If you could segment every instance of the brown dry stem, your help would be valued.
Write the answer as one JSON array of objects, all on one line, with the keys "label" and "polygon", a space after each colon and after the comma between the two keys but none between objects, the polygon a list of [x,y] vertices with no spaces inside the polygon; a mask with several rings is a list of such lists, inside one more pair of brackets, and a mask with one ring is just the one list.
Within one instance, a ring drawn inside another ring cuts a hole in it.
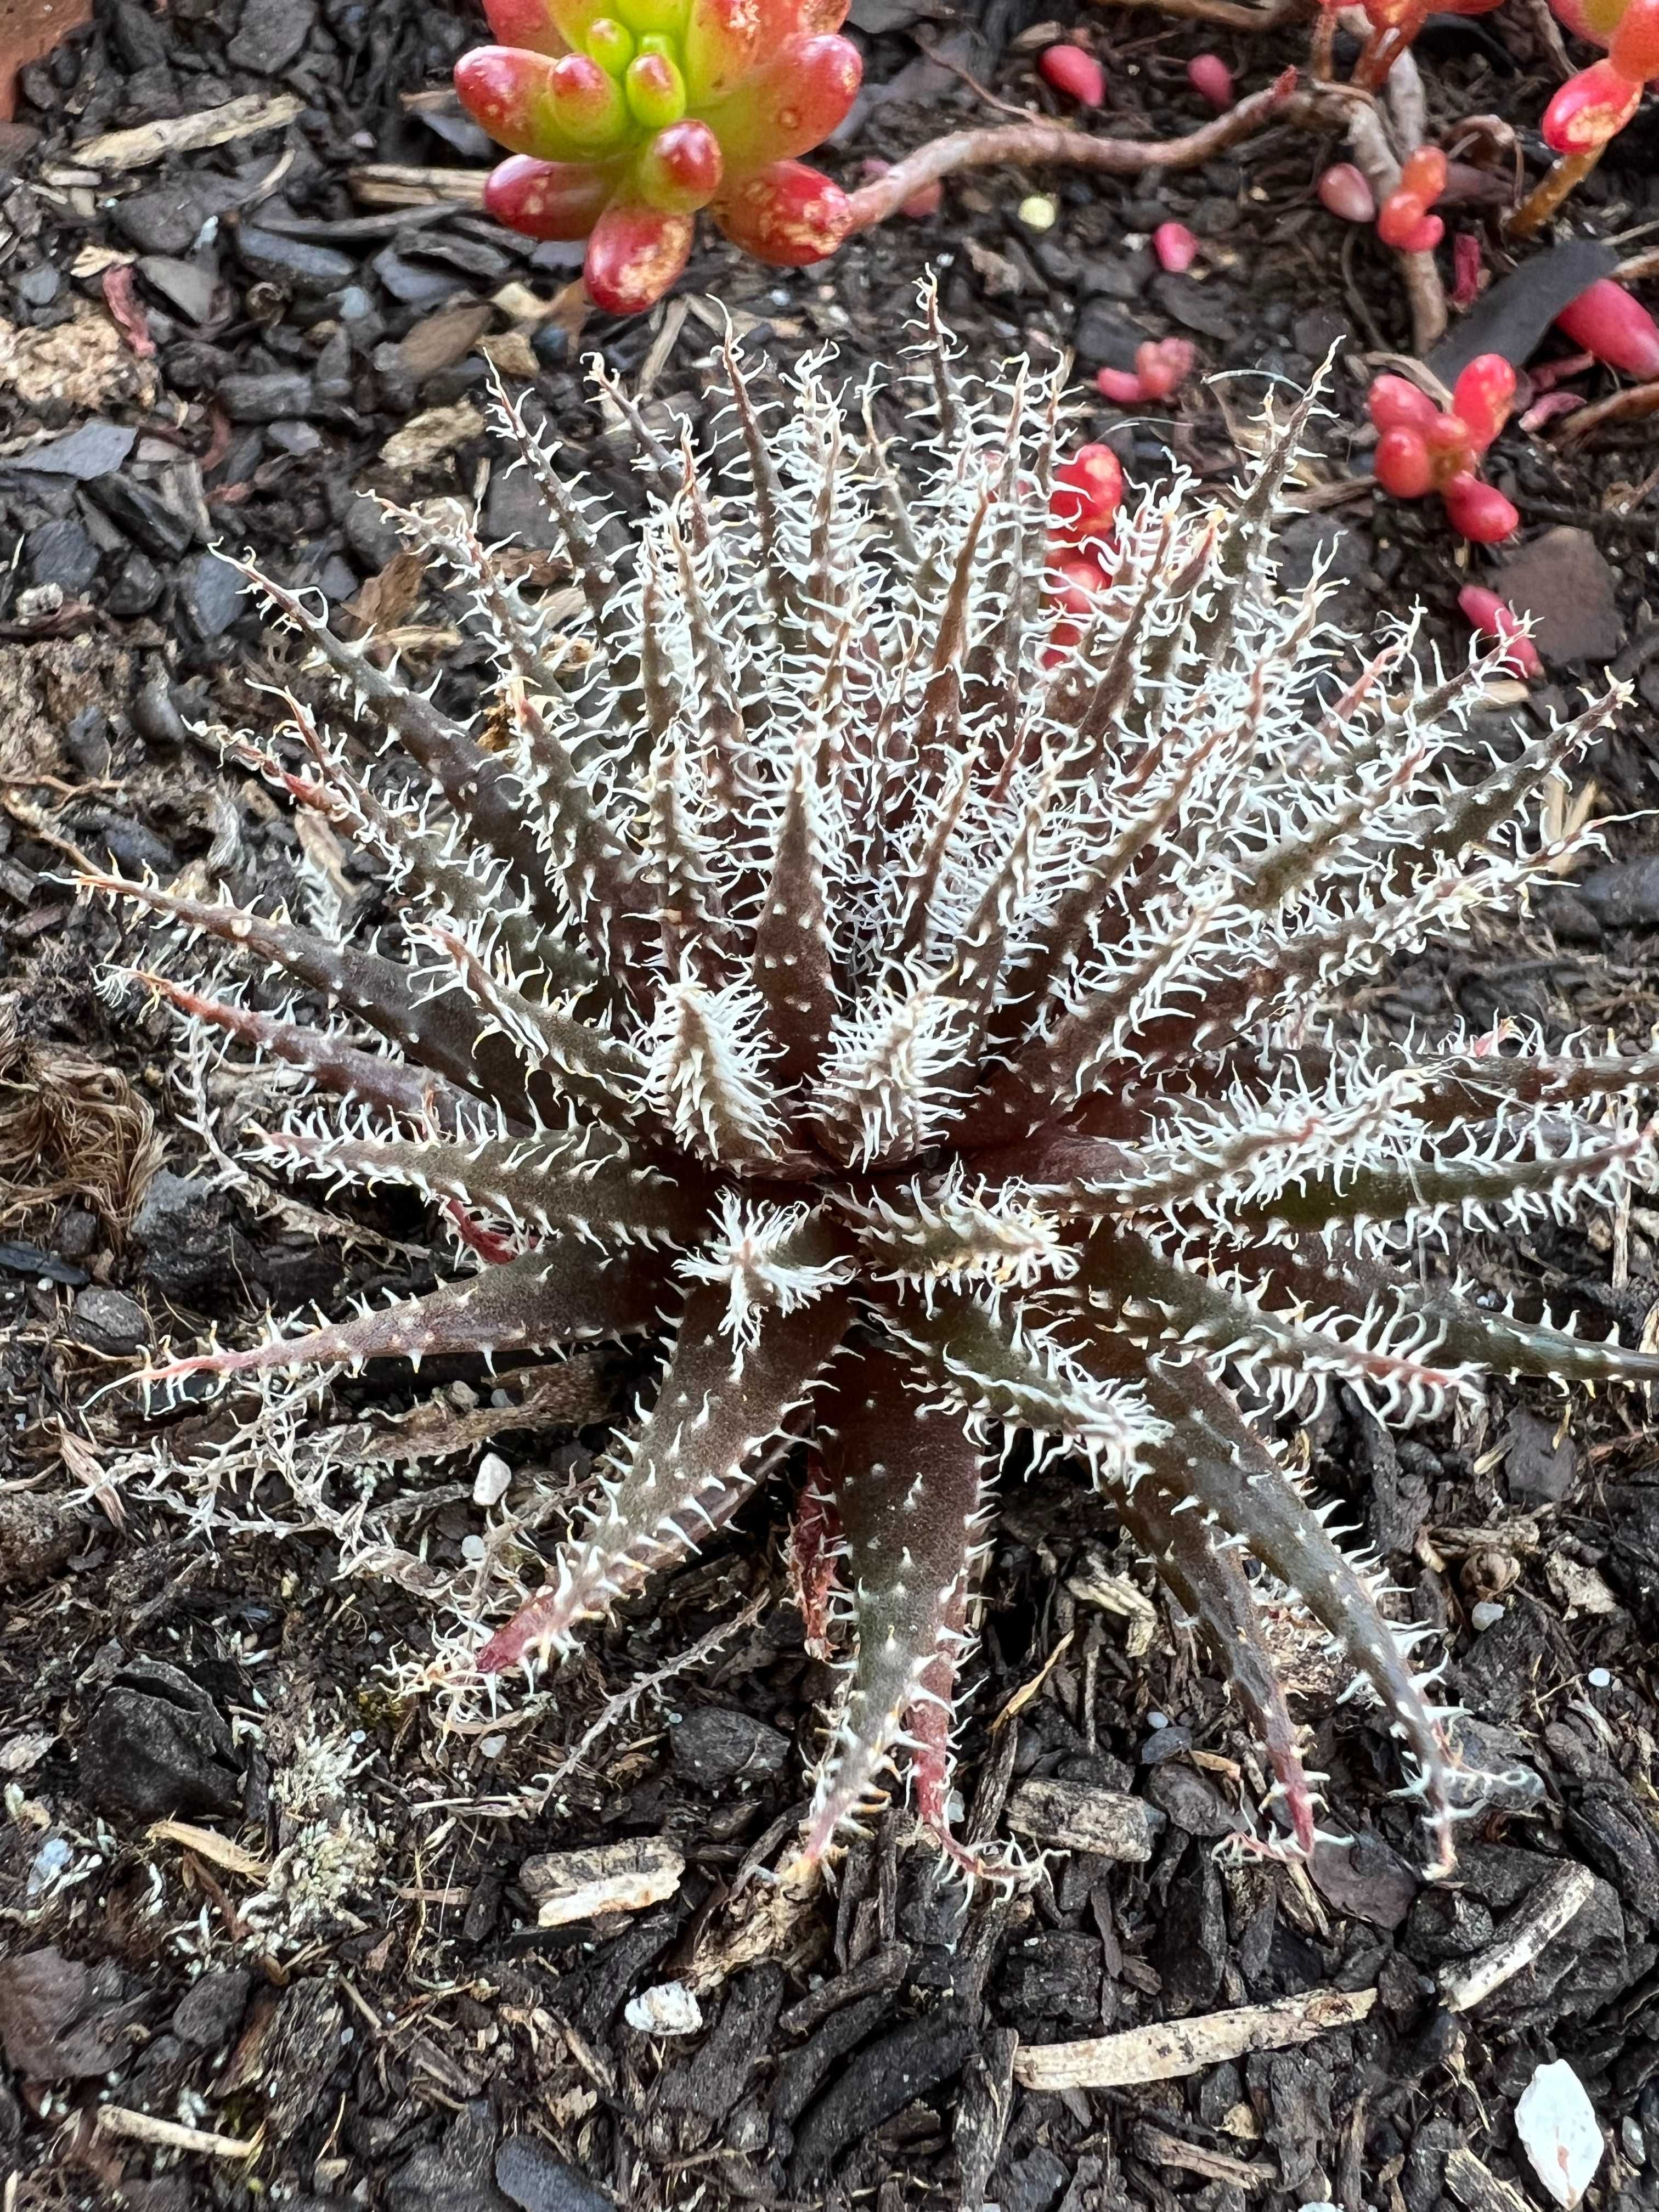
[{"label": "brown dry stem", "polygon": [[1514,212],[1505,226],[1506,236],[1512,240],[1531,237],[1552,217],[1576,185],[1594,170],[1601,160],[1605,148],[1600,145],[1583,154],[1561,156]]}]

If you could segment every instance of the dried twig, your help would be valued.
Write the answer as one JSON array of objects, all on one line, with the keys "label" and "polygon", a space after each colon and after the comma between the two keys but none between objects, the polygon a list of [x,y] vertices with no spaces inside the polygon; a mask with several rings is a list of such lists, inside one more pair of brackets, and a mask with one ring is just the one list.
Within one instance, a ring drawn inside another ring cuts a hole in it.
[{"label": "dried twig", "polygon": [[1021,2048],[1015,2059],[1015,2077],[1027,2088],[1048,2092],[1073,2088],[1120,2087],[1184,2076],[1257,2051],[1277,2050],[1311,2040],[1325,2032],[1356,2024],[1368,2016],[1376,2003],[1376,1990],[1351,1993],[1328,1988],[1267,2003],[1229,2010],[1185,2021],[1158,2023],[1092,2039]]},{"label": "dried twig", "polygon": [[227,2160],[246,2160],[254,2157],[262,2147],[259,2138],[244,2140],[181,2124],[134,2110],[107,2105],[97,2109],[97,2130],[140,2143]]},{"label": "dried twig", "polygon": [[297,97],[286,93],[269,97],[254,93],[187,116],[161,119],[98,137],[70,148],[74,161],[94,168],[122,173],[158,162],[170,154],[200,150],[285,126],[301,112],[302,101]]},{"label": "dried twig", "polygon": [[1577,1916],[1594,1890],[1594,1878],[1587,1869],[1577,1863],[1561,1868],[1537,1887],[1517,1920],[1501,1939],[1469,1961],[1442,1970],[1441,1997],[1445,2008],[1455,2013],[1468,2012],[1535,1961],[1548,1943]]},{"label": "dried twig", "polygon": [[1577,409],[1563,419],[1561,436],[1564,443],[1576,443],[1607,424],[1638,420],[1659,411],[1659,380],[1632,386]]},{"label": "dried twig", "polygon": [[1601,144],[1582,153],[1560,156],[1505,223],[1505,235],[1512,240],[1530,238],[1548,222],[1577,185],[1595,168],[1606,148]]}]

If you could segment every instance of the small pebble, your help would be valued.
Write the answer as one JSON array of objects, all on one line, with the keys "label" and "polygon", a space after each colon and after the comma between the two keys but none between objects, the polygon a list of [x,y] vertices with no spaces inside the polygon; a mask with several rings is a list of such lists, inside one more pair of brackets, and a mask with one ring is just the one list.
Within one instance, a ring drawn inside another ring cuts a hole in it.
[{"label": "small pebble", "polygon": [[1058,212],[1056,203],[1044,194],[1032,194],[1022,200],[1017,210],[1018,219],[1029,228],[1039,232],[1046,232],[1054,225]]},{"label": "small pebble", "polygon": [[1516,2130],[1534,2172],[1546,2191],[1568,2212],[1578,2203],[1601,2162],[1605,2147],[1596,2114],[1581,2081],[1567,2061],[1558,2061],[1539,2067],[1519,2100],[1515,2114]]},{"label": "small pebble", "polygon": [[472,1495],[474,1503],[481,1507],[489,1508],[499,1503],[510,1486],[512,1471],[507,1462],[496,1453],[487,1453],[481,1458],[476,1473]]},{"label": "small pebble", "polygon": [[1604,1668],[1598,1667],[1589,1669],[1586,1678],[1589,1686],[1597,1689],[1606,1689],[1612,1686],[1613,1677],[1610,1672]]},{"label": "small pebble", "polygon": [[1502,1604],[1488,1600],[1479,1602],[1472,1608],[1470,1615],[1471,1624],[1477,1632],[1483,1632],[1495,1626],[1504,1617],[1505,1609]]},{"label": "small pebble", "polygon": [[665,2037],[698,2033],[704,2021],[698,1997],[682,1982],[672,1981],[653,1987],[630,1999],[623,2009],[628,2026],[641,2033]]}]

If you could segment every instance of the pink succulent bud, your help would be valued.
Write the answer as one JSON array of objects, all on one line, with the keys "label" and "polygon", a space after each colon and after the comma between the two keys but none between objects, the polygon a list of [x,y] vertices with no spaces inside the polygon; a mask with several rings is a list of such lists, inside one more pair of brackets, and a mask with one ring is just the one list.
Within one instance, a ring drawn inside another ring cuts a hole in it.
[{"label": "pink succulent bud", "polygon": [[1196,361],[1196,349],[1190,341],[1178,337],[1144,343],[1137,349],[1136,369],[1142,399],[1158,401],[1170,396],[1191,375]]},{"label": "pink succulent bud", "polygon": [[1626,77],[1610,61],[1598,61],[1560,86],[1547,106],[1540,128],[1546,144],[1559,156],[1589,153],[1606,144],[1630,120],[1641,100],[1643,83]]},{"label": "pink succulent bud", "polygon": [[1372,461],[1376,483],[1391,496],[1404,500],[1419,499],[1432,488],[1434,475],[1432,460],[1422,431],[1415,428],[1396,427],[1386,430],[1379,439]]},{"label": "pink succulent bud", "polygon": [[1318,198],[1327,210],[1344,221],[1356,224],[1371,222],[1376,216],[1376,203],[1367,179],[1355,165],[1345,162],[1330,165],[1322,174],[1316,187]]},{"label": "pink succulent bud", "polygon": [[1097,387],[1102,395],[1115,404],[1130,406],[1139,404],[1145,396],[1139,372],[1103,368],[1096,374]]},{"label": "pink succulent bud", "polygon": [[1519,675],[1529,680],[1543,675],[1543,665],[1537,649],[1507,604],[1493,592],[1476,585],[1468,585],[1459,592],[1458,607],[1476,632],[1506,641],[1505,662]]},{"label": "pink succulent bud", "polygon": [[1507,538],[1519,527],[1520,516],[1511,502],[1495,487],[1470,473],[1459,473],[1443,487],[1442,495],[1449,522],[1459,534],[1477,544],[1494,544]]},{"label": "pink succulent bud", "polygon": [[1452,412],[1468,428],[1474,451],[1483,453],[1500,432],[1511,410],[1516,386],[1516,371],[1500,354],[1490,353],[1475,357],[1460,374],[1454,386]]},{"label": "pink succulent bud", "polygon": [[1659,325],[1634,296],[1609,277],[1595,282],[1556,317],[1556,325],[1575,343],[1606,364],[1642,380],[1659,379]]},{"label": "pink succulent bud", "polygon": [[1231,108],[1235,103],[1236,95],[1232,72],[1224,60],[1214,52],[1206,52],[1193,58],[1187,65],[1187,76],[1194,91],[1218,112]]},{"label": "pink succulent bud", "polygon": [[1439,412],[1433,401],[1417,385],[1401,376],[1382,374],[1373,380],[1368,396],[1368,410],[1374,423],[1381,433],[1407,427],[1425,436],[1438,420]]},{"label": "pink succulent bud", "polygon": [[1107,96],[1107,82],[1103,70],[1095,57],[1073,43],[1060,43],[1046,48],[1039,57],[1037,69],[1046,82],[1060,95],[1083,108],[1103,106]]},{"label": "pink succulent bud", "polygon": [[1189,269],[1199,254],[1199,241],[1188,228],[1178,222],[1168,222],[1158,226],[1151,236],[1153,252],[1162,269],[1168,273],[1182,273]]},{"label": "pink succulent bud", "polygon": [[1051,526],[1057,537],[1079,544],[1103,536],[1111,526],[1123,500],[1124,486],[1121,466],[1115,453],[1107,445],[1091,442],[1082,446],[1055,470],[1049,507]]}]

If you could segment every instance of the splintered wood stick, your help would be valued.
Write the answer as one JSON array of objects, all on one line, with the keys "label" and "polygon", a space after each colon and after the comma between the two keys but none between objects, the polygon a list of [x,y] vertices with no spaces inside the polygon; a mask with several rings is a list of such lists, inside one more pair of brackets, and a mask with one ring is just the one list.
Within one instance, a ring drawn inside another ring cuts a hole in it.
[{"label": "splintered wood stick", "polygon": [[1194,2020],[1161,2023],[1075,2042],[1021,2048],[1015,2056],[1014,2074],[1023,2087],[1039,2091],[1120,2087],[1184,2076],[1258,2051],[1277,2050],[1307,2042],[1333,2029],[1353,2025],[1367,2017],[1376,2002],[1376,1989],[1351,1993],[1328,1988],[1267,2003],[1222,2011]]},{"label": "splintered wood stick", "polygon": [[1594,1877],[1586,1868],[1576,1863],[1561,1868],[1537,1887],[1519,1916],[1498,1942],[1455,1969],[1442,1969],[1441,1999],[1448,2011],[1467,2012],[1535,1961],[1545,1948],[1575,1917],[1593,1893]]}]

